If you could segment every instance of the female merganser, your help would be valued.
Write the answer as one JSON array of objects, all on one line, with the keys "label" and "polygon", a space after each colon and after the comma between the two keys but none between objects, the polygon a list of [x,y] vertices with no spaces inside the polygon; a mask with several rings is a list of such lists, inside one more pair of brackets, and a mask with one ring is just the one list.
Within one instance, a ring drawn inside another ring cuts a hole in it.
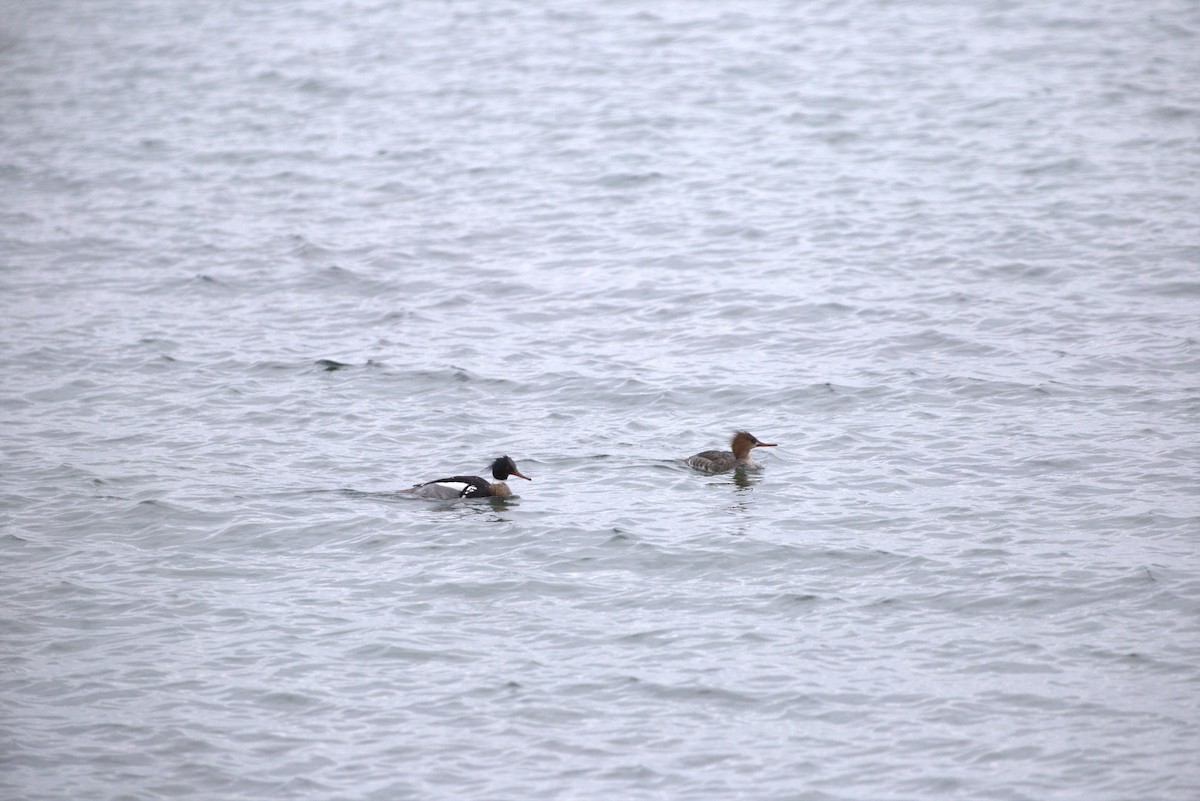
[{"label": "female merganser", "polygon": [[424,498],[444,499],[498,497],[509,497],[513,493],[504,481],[511,475],[532,481],[518,471],[515,463],[509,456],[503,456],[496,459],[491,465],[492,476],[498,481],[490,483],[483,478],[476,476],[454,476],[416,485],[407,491]]},{"label": "female merganser", "polygon": [[685,462],[691,467],[713,473],[726,472],[735,468],[760,468],[759,464],[750,457],[751,450],[756,447],[775,447],[778,443],[766,443],[759,440],[747,431],[739,430],[733,436],[731,440],[732,451],[704,451],[688,458]]}]

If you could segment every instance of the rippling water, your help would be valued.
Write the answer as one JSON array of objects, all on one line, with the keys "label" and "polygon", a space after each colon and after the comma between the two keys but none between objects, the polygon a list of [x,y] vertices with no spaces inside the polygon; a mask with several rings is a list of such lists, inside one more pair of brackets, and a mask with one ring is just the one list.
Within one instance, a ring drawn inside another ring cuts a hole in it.
[{"label": "rippling water", "polygon": [[[1200,796],[1200,82],[1200,6],[1189,2],[977,3],[335,3],[51,2],[9,3],[0,30],[0,331],[3,335],[0,791],[8,798],[718,799],[1193,799]],[[417,481],[482,469],[505,452],[533,479],[511,502],[421,503],[392,493]],[[682,466],[681,457],[722,445],[736,426],[776,442],[760,472],[706,477]]]}]

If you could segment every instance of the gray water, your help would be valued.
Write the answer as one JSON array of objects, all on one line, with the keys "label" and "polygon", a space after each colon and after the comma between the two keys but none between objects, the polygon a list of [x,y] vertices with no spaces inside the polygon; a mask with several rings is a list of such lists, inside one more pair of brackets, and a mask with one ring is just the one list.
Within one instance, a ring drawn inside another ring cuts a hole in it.
[{"label": "gray water", "polygon": [[[1200,6],[1193,2],[482,3],[301,0],[263,3],[5,2],[0,27],[0,333],[3,339],[0,648],[0,797],[15,799],[1196,799],[1200,793]],[[483,469],[506,453],[532,478],[512,501],[420,502],[394,493],[416,482]],[[682,465],[683,456],[721,446],[739,426],[772,443],[760,471],[706,477]]]}]

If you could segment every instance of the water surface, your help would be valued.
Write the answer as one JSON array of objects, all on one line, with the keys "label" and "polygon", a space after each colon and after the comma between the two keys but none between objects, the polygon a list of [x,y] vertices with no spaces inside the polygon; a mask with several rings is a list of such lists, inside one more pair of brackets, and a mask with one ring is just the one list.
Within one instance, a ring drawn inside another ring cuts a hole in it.
[{"label": "water surface", "polygon": [[[257,6],[98,1],[14,5],[0,34],[0,333],[3,337],[0,789],[11,798],[716,799],[1192,799],[1200,796],[1200,492],[1200,225],[1200,12],[1193,3],[1094,0],[1059,9],[1019,3],[590,4],[294,2]],[[393,494],[414,482],[475,471],[506,452],[533,478],[512,501],[423,504]],[[760,472],[705,477],[680,459],[723,444],[738,426],[774,443]]]}]

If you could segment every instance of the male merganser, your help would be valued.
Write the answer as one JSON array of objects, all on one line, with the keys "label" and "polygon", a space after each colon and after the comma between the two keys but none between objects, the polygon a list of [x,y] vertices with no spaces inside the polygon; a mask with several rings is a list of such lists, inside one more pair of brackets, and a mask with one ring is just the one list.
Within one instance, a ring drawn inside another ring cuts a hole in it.
[{"label": "male merganser", "polygon": [[733,436],[731,440],[732,451],[704,451],[688,458],[685,462],[691,467],[713,473],[726,472],[735,468],[760,468],[759,464],[750,457],[751,450],[756,447],[776,447],[777,443],[766,443],[759,440],[747,431],[739,430]]},{"label": "male merganser", "polygon": [[498,481],[490,483],[483,478],[476,476],[454,476],[416,485],[407,491],[424,498],[441,499],[498,497],[509,497],[513,493],[504,481],[511,475],[532,481],[518,471],[515,463],[509,456],[503,456],[496,459],[491,465],[492,476]]}]

